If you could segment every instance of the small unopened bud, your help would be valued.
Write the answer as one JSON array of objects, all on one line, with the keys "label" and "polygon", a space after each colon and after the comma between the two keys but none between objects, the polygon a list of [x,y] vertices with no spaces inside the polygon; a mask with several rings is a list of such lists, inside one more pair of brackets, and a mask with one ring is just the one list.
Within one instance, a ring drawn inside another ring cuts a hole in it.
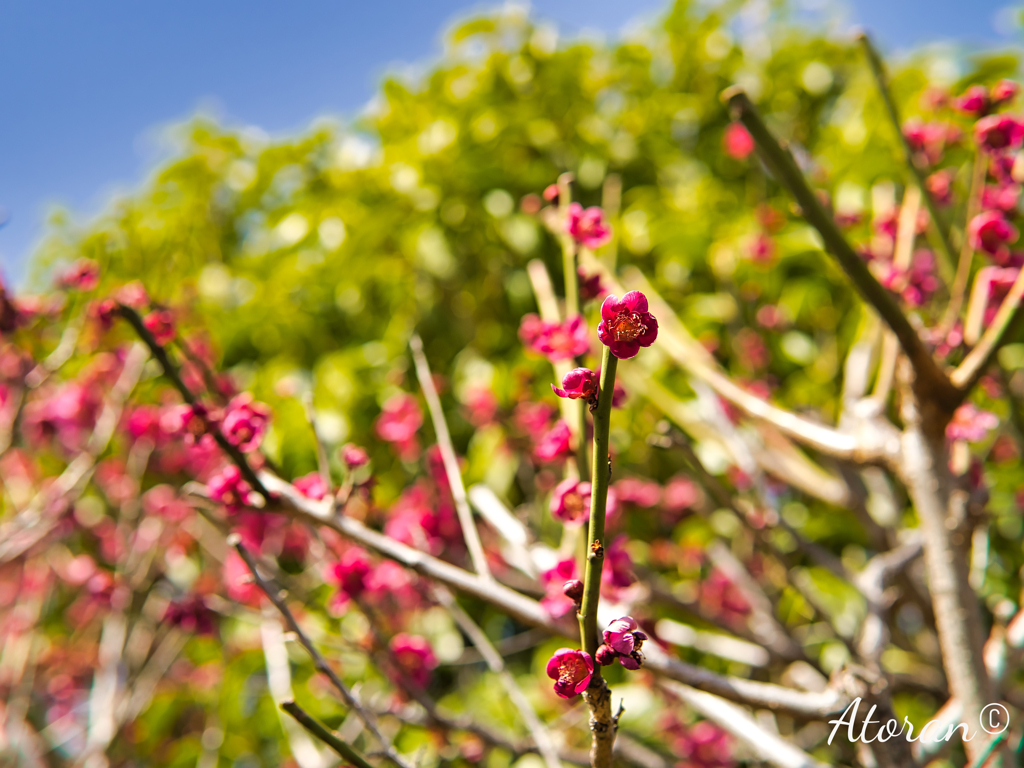
[{"label": "small unopened bud", "polygon": [[595,659],[600,665],[605,666],[612,664],[619,655],[616,651],[606,644],[601,644],[595,652]]},{"label": "small unopened bud", "polygon": [[577,604],[582,600],[584,592],[584,587],[583,582],[577,579],[573,579],[565,582],[563,586],[563,593]]}]

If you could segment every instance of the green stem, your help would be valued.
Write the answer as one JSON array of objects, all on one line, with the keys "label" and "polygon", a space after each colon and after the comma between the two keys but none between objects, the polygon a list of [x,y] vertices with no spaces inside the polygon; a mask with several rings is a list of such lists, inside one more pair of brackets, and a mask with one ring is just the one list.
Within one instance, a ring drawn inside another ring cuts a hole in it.
[{"label": "green stem", "polygon": [[[566,322],[575,315],[583,316],[582,301],[579,291],[577,268],[577,249],[575,241],[567,232],[568,208],[571,202],[571,174],[563,174],[558,178],[559,196],[559,219],[562,228],[559,237],[562,248],[565,291],[565,316]],[[577,414],[576,441],[576,461],[580,481],[589,481],[589,466],[586,441],[587,403],[581,399],[576,402]],[[583,363],[579,357],[576,361],[577,367]]]},{"label": "green stem", "polygon": [[344,760],[357,768],[375,768],[367,760],[348,744],[339,738],[313,718],[294,702],[290,701],[281,703],[280,707],[297,721],[309,732],[331,748]]},{"label": "green stem", "polygon": [[[591,501],[591,509],[588,529],[584,592],[579,618],[584,650],[593,656],[600,644],[597,621],[604,552],[606,505],[610,477],[609,438],[610,417],[617,364],[617,359],[608,347],[604,346],[598,406],[594,413],[594,430]],[[595,676],[599,675],[599,667],[595,667]]]}]

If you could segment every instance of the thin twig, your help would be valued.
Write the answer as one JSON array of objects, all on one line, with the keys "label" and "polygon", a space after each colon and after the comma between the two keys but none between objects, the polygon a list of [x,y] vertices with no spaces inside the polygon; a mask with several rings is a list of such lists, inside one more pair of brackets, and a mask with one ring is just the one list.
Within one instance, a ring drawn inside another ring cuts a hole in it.
[{"label": "thin twig", "polygon": [[307,713],[293,701],[281,703],[280,707],[297,721],[310,733],[327,745],[345,760],[358,768],[376,768],[367,761],[360,753],[332,733]]},{"label": "thin twig", "polygon": [[436,598],[447,609],[461,629],[471,640],[484,659],[491,671],[498,675],[510,699],[518,710],[548,768],[561,768],[558,752],[550,733],[539,717],[510,672],[506,668],[503,660],[484,632],[458,604],[447,589],[439,586],[434,591]]},{"label": "thin twig", "polygon": [[492,576],[467,497],[458,462],[439,397],[423,349],[422,342],[417,334],[413,334],[410,340],[410,346],[419,381],[427,402],[459,521],[475,571],[487,580],[492,580]]},{"label": "thin twig", "polygon": [[[957,269],[950,291],[950,297],[940,327],[943,336],[954,326],[962,307],[970,274],[974,251],[970,238],[965,235],[961,247]],[[966,212],[965,233],[970,222],[980,211],[987,169],[987,159],[982,150],[977,148],[973,162],[971,185]]]},{"label": "thin twig", "polygon": [[961,400],[966,397],[983,374],[998,351],[1009,339],[1024,314],[1021,309],[1024,296],[1024,270],[1021,270],[993,320],[977,344],[950,376],[950,381],[958,388]]},{"label": "thin twig", "polygon": [[323,441],[317,429],[316,417],[313,405],[313,396],[310,392],[303,400],[303,406],[307,420],[313,433],[316,449],[318,468],[318,472],[325,487],[327,496],[333,496],[334,493],[332,483],[327,452]]},{"label": "thin twig", "polygon": [[[195,405],[197,401],[195,396],[184,383],[168,355],[165,348],[157,342],[135,310],[123,304],[118,306],[120,314],[126,319],[160,364],[163,371],[188,405]],[[225,451],[239,469],[245,479],[253,489],[263,497],[265,501],[270,501],[269,493],[246,460],[238,447],[229,442],[216,425],[207,423],[207,432],[212,435],[221,449]]]},{"label": "thin twig", "polygon": [[374,714],[362,706],[351,691],[328,664],[299,625],[278,590],[260,575],[255,559],[245,546],[239,541],[233,545],[248,568],[256,584],[281,614],[297,638],[313,659],[315,668],[328,678],[346,705],[354,712],[382,746],[389,759],[403,768],[412,768],[397,752],[394,747],[379,730]]}]

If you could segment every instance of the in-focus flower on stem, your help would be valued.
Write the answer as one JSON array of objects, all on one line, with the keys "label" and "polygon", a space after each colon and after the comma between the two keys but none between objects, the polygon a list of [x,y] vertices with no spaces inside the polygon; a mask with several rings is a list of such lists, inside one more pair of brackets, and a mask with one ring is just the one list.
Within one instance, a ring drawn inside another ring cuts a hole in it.
[{"label": "in-focus flower on stem", "polygon": [[612,354],[619,359],[628,359],[635,357],[641,347],[649,347],[656,340],[658,333],[658,324],[656,319],[648,310],[648,301],[645,295],[638,291],[629,291],[620,299],[614,295],[609,295],[602,304],[601,311],[602,319],[598,327],[598,334],[600,341],[610,348]]},{"label": "in-focus flower on stem", "polygon": [[556,681],[554,685],[555,694],[563,698],[571,698],[587,689],[591,680],[594,669],[594,662],[589,653],[576,649],[563,648],[556,651],[548,663],[546,670],[549,678]]},{"label": "in-focus flower on stem", "polygon": [[592,207],[585,209],[578,203],[573,203],[569,206],[566,230],[578,244],[593,250],[599,248],[611,240],[611,228],[604,219],[604,211],[599,207]]}]

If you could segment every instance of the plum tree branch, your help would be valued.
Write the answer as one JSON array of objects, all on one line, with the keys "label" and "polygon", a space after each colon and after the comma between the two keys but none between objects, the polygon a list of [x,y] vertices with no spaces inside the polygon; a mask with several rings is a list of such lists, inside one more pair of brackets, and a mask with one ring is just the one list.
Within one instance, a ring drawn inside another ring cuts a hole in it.
[{"label": "plum tree branch", "polygon": [[857,36],[864,50],[891,123],[903,150],[906,165],[922,195],[929,213],[934,233],[933,239],[944,257],[946,263],[952,270],[954,263],[953,250],[935,200],[925,184],[925,177],[923,172],[914,161],[913,151],[902,129],[902,125],[895,102],[890,90],[884,64],[881,58],[867,33],[862,31]]},{"label": "plum tree branch", "polygon": [[237,541],[233,545],[249,570],[256,584],[280,613],[301,644],[313,659],[315,668],[327,677],[346,705],[354,712],[382,746],[388,758],[401,768],[411,768],[410,764],[399,755],[392,744],[380,731],[374,714],[365,708],[329,665],[297,622],[278,590],[260,574],[255,558],[241,542]]},{"label": "plum tree branch", "polygon": [[362,755],[347,743],[336,736],[324,726],[317,721],[293,701],[281,703],[280,708],[290,715],[310,733],[327,745],[343,759],[357,768],[376,768],[367,761]]},{"label": "plum tree branch", "polygon": [[765,161],[800,205],[804,217],[821,235],[825,248],[835,259],[861,295],[879,314],[896,336],[909,359],[917,376],[914,388],[951,411],[959,401],[959,394],[933,359],[930,352],[897,304],[893,296],[875,278],[841,233],[831,216],[826,212],[789,151],[783,147],[770,131],[745,92],[737,86],[724,91],[723,96],[734,116],[742,122],[754,139]]}]

